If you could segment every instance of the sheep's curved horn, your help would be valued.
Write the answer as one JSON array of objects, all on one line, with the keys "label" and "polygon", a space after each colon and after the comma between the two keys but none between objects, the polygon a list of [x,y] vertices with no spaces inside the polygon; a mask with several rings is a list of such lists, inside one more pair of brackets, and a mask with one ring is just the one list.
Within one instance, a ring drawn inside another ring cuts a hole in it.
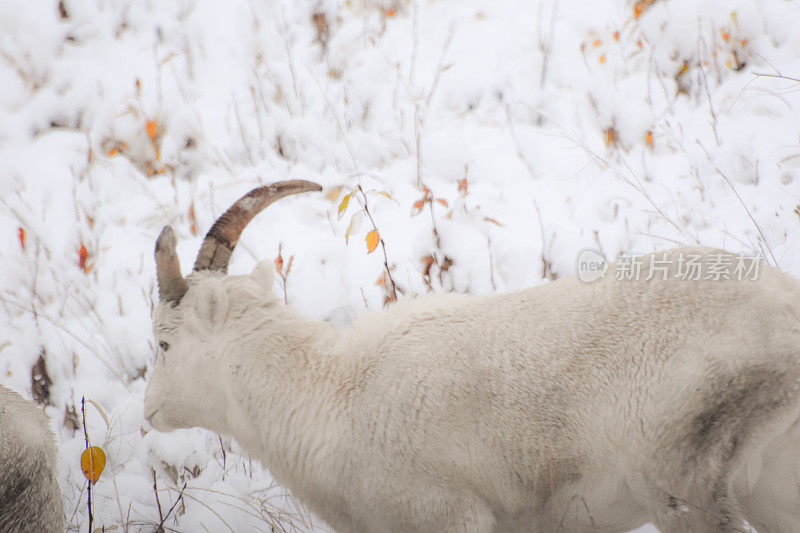
[{"label": "sheep's curved horn", "polygon": [[241,198],[222,215],[214,224],[207,234],[197,257],[194,267],[194,271],[207,270],[226,271],[230,257],[241,233],[247,224],[262,210],[276,200],[285,196],[306,192],[321,191],[321,186],[315,183],[303,180],[289,180],[274,183],[270,185],[254,189]]},{"label": "sheep's curved horn", "polygon": [[178,258],[175,251],[176,247],[176,238],[173,229],[169,226],[165,226],[162,231],[156,243],[155,252],[155,257],[157,269],[157,278],[159,289],[159,297],[162,302],[179,302],[188,289],[187,284],[180,272],[180,266]]}]

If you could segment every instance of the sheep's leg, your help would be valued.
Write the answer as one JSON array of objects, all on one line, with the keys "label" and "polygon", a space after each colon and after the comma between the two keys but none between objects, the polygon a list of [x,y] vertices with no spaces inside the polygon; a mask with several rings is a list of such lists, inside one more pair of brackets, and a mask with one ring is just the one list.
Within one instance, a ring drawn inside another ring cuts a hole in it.
[{"label": "sheep's leg", "polygon": [[663,513],[653,521],[661,533],[681,533],[685,532],[702,533],[741,533],[747,531],[744,520],[741,515],[728,509],[714,509],[712,504],[711,509],[686,509],[682,512],[673,514]]},{"label": "sheep's leg", "polygon": [[727,532],[732,533],[745,531],[743,514],[740,509],[740,505],[731,489],[732,485],[730,473],[726,471],[718,477],[717,481],[709,480],[704,481],[673,478],[670,485],[670,476],[665,473],[655,473],[646,477],[642,475],[631,477],[628,482],[631,493],[646,512],[661,533],[706,533]]},{"label": "sheep's leg", "polygon": [[800,428],[796,427],[789,433],[777,438],[766,447],[757,461],[756,468],[740,472],[738,489],[746,517],[751,525],[760,533],[794,533],[800,531],[800,433]]},{"label": "sheep's leg", "polygon": [[468,495],[454,502],[451,502],[449,506],[450,511],[445,524],[443,524],[442,531],[456,533],[492,533],[495,528],[495,517],[491,510],[482,499]]}]

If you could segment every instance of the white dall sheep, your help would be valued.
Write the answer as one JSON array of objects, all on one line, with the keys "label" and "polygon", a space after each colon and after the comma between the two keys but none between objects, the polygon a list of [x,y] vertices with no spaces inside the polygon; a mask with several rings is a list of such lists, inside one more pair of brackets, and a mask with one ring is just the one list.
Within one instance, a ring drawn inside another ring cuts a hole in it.
[{"label": "white dall sheep", "polygon": [[34,404],[10,389],[0,386],[0,531],[10,533],[23,533],[64,532],[64,517],[61,493],[55,476],[56,460],[56,448],[48,417]]},{"label": "white dall sheep", "polygon": [[403,300],[382,313],[368,314],[344,330],[311,320],[283,305],[273,293],[272,264],[263,262],[248,276],[226,276],[227,262],[242,229],[257,212],[280,196],[321,189],[310,182],[289,181],[254,190],[234,205],[209,231],[190,277],[181,277],[172,229],[165,227],[155,247],[161,301],[154,313],[154,334],[160,347],[146,395],[145,414],[157,430],[199,426],[233,437],[314,512],[340,532],[462,531],[481,532],[626,531],[652,520],[662,532],[742,531],[745,519],[761,533],[800,532],[800,282],[762,264],[756,280],[683,280],[675,270],[683,254],[699,254],[700,264],[710,268],[711,258],[736,261],[730,253],[699,248],[676,250],[644,257],[643,275],[653,260],[670,264],[666,278],[628,282],[611,275],[589,284],[572,277],[503,295],[439,295]]}]

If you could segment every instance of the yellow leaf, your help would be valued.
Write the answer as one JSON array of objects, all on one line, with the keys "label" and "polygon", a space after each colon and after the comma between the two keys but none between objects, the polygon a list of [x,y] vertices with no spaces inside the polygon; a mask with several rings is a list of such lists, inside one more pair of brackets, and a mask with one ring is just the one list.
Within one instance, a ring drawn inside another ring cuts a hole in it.
[{"label": "yellow leaf", "polygon": [[106,462],[106,457],[104,452],[100,447],[92,446],[86,449],[85,449],[80,458],[81,469],[84,474],[92,483],[96,483],[104,469]]},{"label": "yellow leaf", "polygon": [[375,193],[380,195],[394,202],[399,205],[400,205],[398,201],[394,198],[387,192],[385,191],[372,189],[368,192],[371,193]]},{"label": "yellow leaf", "polygon": [[335,202],[343,188],[342,186],[333,186],[325,195],[326,199],[327,199],[332,202]]},{"label": "yellow leaf", "polygon": [[348,204],[350,200],[354,193],[352,191],[351,193],[345,196],[340,204],[338,208],[338,218],[341,219],[348,206]]},{"label": "yellow leaf", "polygon": [[372,253],[376,248],[380,241],[380,237],[379,233],[376,229],[372,229],[367,235],[365,240],[367,244],[368,253]]}]

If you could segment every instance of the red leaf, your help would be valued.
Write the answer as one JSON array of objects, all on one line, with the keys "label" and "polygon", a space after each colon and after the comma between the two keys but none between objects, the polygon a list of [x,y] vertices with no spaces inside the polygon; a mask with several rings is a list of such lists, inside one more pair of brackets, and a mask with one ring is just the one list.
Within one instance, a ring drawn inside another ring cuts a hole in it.
[{"label": "red leaf", "polygon": [[283,263],[284,265],[283,259],[281,254],[279,253],[275,260],[274,261],[274,267],[277,274],[282,275],[283,271]]},{"label": "red leaf", "polygon": [[20,227],[18,229],[18,236],[22,249],[25,250],[25,242],[26,234],[24,228]]},{"label": "red leaf", "polygon": [[88,252],[84,244],[82,243],[78,252],[79,258],[79,264],[80,268],[86,272],[91,268],[91,266],[87,268]]}]

